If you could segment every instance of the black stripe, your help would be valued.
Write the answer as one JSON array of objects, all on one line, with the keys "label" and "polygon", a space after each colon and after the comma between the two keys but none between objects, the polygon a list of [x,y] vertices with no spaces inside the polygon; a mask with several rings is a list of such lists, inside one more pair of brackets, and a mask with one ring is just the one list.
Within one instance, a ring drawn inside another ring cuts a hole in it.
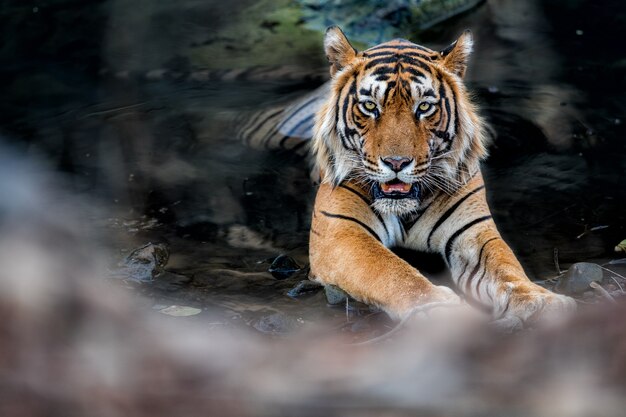
[{"label": "black stripe", "polygon": [[[286,109],[292,116],[292,117],[298,113],[303,109],[308,106],[312,103],[320,99],[316,95],[308,100],[301,104],[294,110]],[[279,124],[278,129],[282,128],[282,127],[289,118],[288,119],[283,121]]]},{"label": "black stripe", "polygon": [[432,61],[433,57],[425,54],[421,52],[416,52],[402,51],[402,52],[392,49],[386,51],[371,53],[364,53],[362,57],[369,58],[374,58],[395,56],[413,58],[419,58],[428,60]]},{"label": "black stripe", "polygon": [[395,88],[397,84],[395,81],[391,81],[387,83],[387,84],[382,103],[384,104],[382,105],[386,105],[388,98],[389,94],[393,88]]},{"label": "black stripe", "polygon": [[[244,139],[248,138],[253,131],[257,131],[261,129],[268,121],[277,116],[284,111],[284,107],[268,114],[262,112],[256,116],[254,120],[245,125],[241,133]],[[258,121],[262,117],[264,117],[262,121]]]},{"label": "black stripe", "polygon": [[352,217],[346,216],[339,214],[327,213],[329,212],[324,211],[320,211],[321,213],[327,217],[333,218],[337,218],[354,222],[358,224],[366,230],[374,237],[380,242],[382,243],[382,240],[380,238],[373,229],[364,223],[359,220]]},{"label": "black stripe", "polygon": [[436,231],[454,212],[459,206],[471,196],[481,190],[486,186],[482,185],[468,193],[459,200],[444,213],[438,220],[434,226],[431,230],[427,240],[427,245],[429,249],[431,245],[431,241],[432,237]]},{"label": "black stripe", "polygon": [[453,245],[455,241],[460,235],[473,226],[489,219],[491,219],[491,215],[487,215],[474,220],[468,223],[461,228],[456,231],[448,240],[445,246],[445,250],[444,255],[449,266],[450,264],[450,257]]},{"label": "black stripe", "polygon": [[423,69],[429,73],[431,73],[432,70],[428,63],[419,59],[418,59],[407,57],[407,58],[402,60],[402,62],[410,65],[418,67],[422,69]]},{"label": "black stripe", "polygon": [[452,115],[450,112],[450,101],[447,96],[444,98],[440,100],[442,100],[446,110],[446,127],[443,131],[449,134],[450,126],[450,120]]},{"label": "black stripe", "polygon": [[403,52],[402,55],[405,55],[410,57],[417,58],[425,59],[429,61],[431,61],[433,60],[433,56],[431,55],[427,55],[420,52]]},{"label": "black stripe", "polygon": [[384,45],[380,45],[372,47],[365,51],[365,53],[370,53],[368,52],[384,49],[399,50],[410,49],[422,51],[432,53],[433,51],[421,46],[415,44],[395,45],[388,45],[382,44]]},{"label": "black stripe", "polygon": [[424,212],[430,205],[430,203],[428,206],[422,207],[419,208],[418,211],[411,214],[410,217],[404,218],[403,216],[402,220],[401,218],[404,228],[408,234],[420,218]]},{"label": "black stripe", "polygon": [[454,134],[455,136],[458,135],[459,131],[460,124],[458,112],[458,102],[456,93],[454,89],[450,85],[449,87],[451,92],[454,105],[454,113],[455,121],[454,125],[455,129]]},{"label": "black stripe", "polygon": [[290,130],[287,134],[287,136],[293,136],[293,135],[300,127],[306,123],[307,123],[314,119],[315,115],[315,113],[313,113],[301,120],[293,127]]},{"label": "black stripe", "polygon": [[[498,237],[493,237],[487,240],[481,247],[475,267],[470,274],[467,279],[465,285],[465,292],[470,294],[471,290],[471,283],[479,269],[481,264],[482,255],[484,250],[488,243],[494,240],[498,239]],[[463,274],[459,275],[459,282],[461,277]],[[486,262],[485,267],[486,269]]]},{"label": "black stripe", "polygon": [[[354,142],[352,141],[350,136],[351,130],[348,126],[347,113],[351,99],[352,93],[356,91],[356,78],[352,78],[350,85],[344,99],[342,107],[342,113],[341,115],[344,126],[343,132],[339,132],[342,139],[342,142],[345,148],[351,150],[355,150]],[[350,142],[348,146],[346,142]]]},{"label": "black stripe", "polygon": [[339,187],[343,188],[351,192],[356,195],[368,205],[368,206],[372,204],[372,203],[368,198],[357,191],[349,187],[344,184],[340,184]]},{"label": "black stripe", "polygon": [[[348,83],[347,83],[343,86],[342,86],[338,93],[337,101],[335,107],[335,127],[337,127],[339,121],[341,105],[342,100],[341,99],[342,94],[348,85]],[[356,75],[352,77],[350,81],[355,82],[356,80]],[[345,95],[349,94],[349,92]]]},{"label": "black stripe", "polygon": [[512,298],[509,294],[509,297],[505,306],[505,307],[502,312],[500,316],[501,317],[503,317],[505,315],[509,308],[513,297]]},{"label": "black stripe", "polygon": [[[358,137],[358,131],[348,126],[347,111],[344,115],[345,119],[344,118],[345,125],[344,130],[346,135],[350,138],[354,150],[358,148],[357,140],[353,138],[356,134]],[[357,91],[356,87],[357,83],[357,79],[356,76],[351,85],[349,92],[350,96],[346,97],[346,104],[349,100],[351,105],[350,110],[353,116],[354,116],[354,105],[357,98]],[[354,117],[351,116],[351,120],[354,120]]]},{"label": "black stripe", "polygon": [[445,89],[442,76],[439,73],[438,80],[440,84],[439,87],[439,91],[440,101],[445,105],[446,115],[446,125],[444,131],[448,132],[451,114],[450,116],[450,108],[448,103],[447,102],[447,97],[445,93]]},{"label": "black stripe", "polygon": [[378,68],[369,75],[376,75],[380,77],[381,76],[389,74],[393,74],[396,72],[396,68],[394,67],[383,66]]},{"label": "black stripe", "polygon": [[368,58],[387,57],[393,56],[397,54],[398,54],[398,52],[391,50],[390,51],[386,51],[368,54],[366,53],[363,54],[364,57]]},{"label": "black stripe", "polygon": [[369,61],[365,66],[364,70],[366,71],[371,68],[379,65],[386,64],[395,64],[399,61],[397,56],[392,56],[390,57],[384,58],[380,58]]},{"label": "black stripe", "polygon": [[[293,137],[289,135],[284,135],[280,141],[279,140],[278,148],[284,149],[285,142],[289,139]],[[268,145],[269,147],[269,142]]]},{"label": "black stripe", "polygon": [[427,74],[417,69],[416,68],[403,66],[402,69],[403,72],[406,72],[411,74],[417,77],[424,78],[428,75]]},{"label": "black stripe", "polygon": [[[251,130],[256,124],[261,117],[266,115],[266,112],[257,112],[252,119],[245,122],[239,132],[241,136],[241,137],[245,139],[248,135],[249,130]],[[270,114],[265,121],[273,116],[273,114]],[[283,109],[279,109],[276,113],[280,113]]]},{"label": "black stripe", "polygon": [[463,266],[459,275],[459,280],[456,284],[458,289],[458,286],[460,283],[461,278],[465,273],[469,265],[469,261],[465,261]]},{"label": "black stripe", "polygon": [[[344,184],[340,184],[339,187],[343,188],[353,193],[366,203],[369,207],[372,203],[369,199],[361,194],[357,191],[349,187]],[[389,237],[389,232],[384,221],[382,217],[379,213],[374,210],[372,210],[372,211],[380,222],[385,230],[387,237]]]}]

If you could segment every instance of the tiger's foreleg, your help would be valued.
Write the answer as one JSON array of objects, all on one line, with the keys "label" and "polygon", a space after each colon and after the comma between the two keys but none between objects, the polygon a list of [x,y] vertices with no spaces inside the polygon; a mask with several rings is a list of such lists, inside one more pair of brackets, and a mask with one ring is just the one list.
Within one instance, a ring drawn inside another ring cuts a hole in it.
[{"label": "tiger's foreleg", "polygon": [[334,188],[327,184],[322,184],[317,195],[314,209],[310,239],[311,278],[324,284],[332,284],[341,288],[358,300],[381,308],[394,318],[405,318],[417,306],[432,302],[459,303],[460,299],[453,291],[446,287],[435,286],[414,268],[396,255],[385,246],[392,238],[392,224],[387,224],[370,208],[367,195],[355,185],[345,184]]},{"label": "tiger's foreleg", "polygon": [[432,225],[426,241],[430,249],[438,249],[443,255],[450,268],[454,282],[459,290],[467,298],[478,302],[491,308],[494,318],[498,319],[508,327],[516,327],[556,311],[572,311],[575,307],[575,302],[571,298],[553,293],[530,281],[512,251],[500,236],[492,219],[487,205],[482,178],[479,174],[465,187],[454,196],[444,201],[438,215],[430,219]]}]

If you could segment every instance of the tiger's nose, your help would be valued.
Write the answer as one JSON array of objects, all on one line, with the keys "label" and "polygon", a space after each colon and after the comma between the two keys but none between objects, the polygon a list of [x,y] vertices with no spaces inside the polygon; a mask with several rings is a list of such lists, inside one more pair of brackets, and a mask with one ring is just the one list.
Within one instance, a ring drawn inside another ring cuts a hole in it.
[{"label": "tiger's nose", "polygon": [[412,160],[414,159],[400,156],[391,156],[382,158],[383,163],[389,167],[395,172],[399,172],[412,162]]}]

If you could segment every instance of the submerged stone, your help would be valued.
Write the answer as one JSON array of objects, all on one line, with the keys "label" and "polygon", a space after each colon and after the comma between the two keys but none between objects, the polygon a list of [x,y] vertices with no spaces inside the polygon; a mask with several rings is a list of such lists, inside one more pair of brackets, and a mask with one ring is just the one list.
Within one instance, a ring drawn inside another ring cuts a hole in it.
[{"label": "submerged stone", "polygon": [[163,243],[148,243],[134,250],[119,264],[119,268],[111,275],[114,277],[132,281],[143,282],[151,281],[162,272],[169,259],[169,248]]},{"label": "submerged stone", "polygon": [[326,285],[324,288],[328,304],[333,305],[337,305],[345,302],[349,297],[349,295],[339,287],[332,285]]},{"label": "submerged stone", "polygon": [[294,287],[286,293],[288,296],[293,298],[301,296],[305,294],[317,291],[321,289],[321,285],[315,282],[308,280],[302,280]]},{"label": "submerged stone", "polygon": [[563,294],[574,295],[582,294],[589,289],[590,284],[593,282],[600,282],[603,277],[603,272],[601,267],[593,263],[581,262],[573,264],[560,278],[555,286],[555,291]]},{"label": "submerged stone", "polygon": [[260,332],[268,334],[284,334],[296,330],[300,325],[299,321],[295,318],[282,313],[276,312],[262,317],[253,323],[253,327]]},{"label": "submerged stone", "polygon": [[294,259],[286,255],[278,255],[274,260],[270,266],[268,270],[272,275],[275,278],[280,280],[288,278],[298,272],[302,269],[295,261]]}]

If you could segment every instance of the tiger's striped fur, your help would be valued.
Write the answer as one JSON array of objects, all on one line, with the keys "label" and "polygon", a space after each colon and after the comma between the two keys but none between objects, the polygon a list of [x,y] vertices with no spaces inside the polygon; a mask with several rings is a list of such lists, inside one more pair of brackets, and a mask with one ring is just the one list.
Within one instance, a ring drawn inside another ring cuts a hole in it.
[{"label": "tiger's striped fur", "polygon": [[327,83],[290,105],[279,105],[268,108],[256,113],[251,118],[244,114],[237,124],[237,135],[239,140],[254,148],[263,149],[285,150],[304,156],[309,150],[308,146],[313,134],[316,113],[327,98],[329,91],[329,84]]},{"label": "tiger's striped fur", "polygon": [[321,283],[337,285],[357,299],[380,307],[394,317],[405,317],[419,304],[436,301],[458,303],[459,297],[449,288],[433,285],[418,271],[388,249],[394,246],[441,253],[450,269],[458,291],[464,296],[491,308],[495,317],[508,323],[518,325],[552,311],[573,309],[575,305],[573,299],[552,293],[531,282],[510,249],[500,236],[490,214],[479,164],[486,155],[484,124],[470,100],[462,80],[472,47],[471,33],[466,32],[445,51],[436,52],[405,40],[394,40],[360,52],[356,51],[337,27],[327,30],[324,47],[331,66],[330,90],[317,114],[312,143],[316,165],[322,176],[314,207],[310,239],[311,277]]}]

